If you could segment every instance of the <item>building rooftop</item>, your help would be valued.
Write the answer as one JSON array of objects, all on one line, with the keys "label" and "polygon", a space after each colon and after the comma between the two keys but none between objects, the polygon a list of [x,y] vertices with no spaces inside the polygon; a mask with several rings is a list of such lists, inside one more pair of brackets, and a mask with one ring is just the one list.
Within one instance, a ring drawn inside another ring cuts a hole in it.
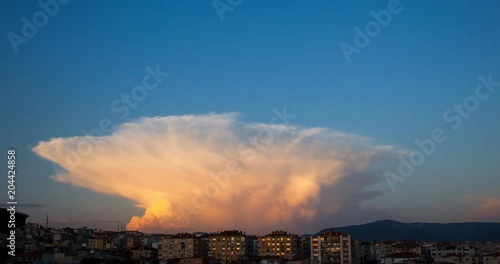
[{"label": "building rooftop", "polygon": [[247,236],[244,232],[237,230],[230,230],[226,231],[222,231],[215,234],[212,234],[212,236]]},{"label": "building rooftop", "polygon": [[296,234],[288,233],[287,231],[277,230],[279,231],[274,231],[268,234],[264,235],[265,237],[274,236],[297,236]]}]

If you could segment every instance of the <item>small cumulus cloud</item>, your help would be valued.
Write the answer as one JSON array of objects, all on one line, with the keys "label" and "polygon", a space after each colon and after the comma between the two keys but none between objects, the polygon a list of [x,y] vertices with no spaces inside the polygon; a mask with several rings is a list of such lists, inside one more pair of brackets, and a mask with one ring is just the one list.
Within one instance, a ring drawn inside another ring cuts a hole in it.
[{"label": "small cumulus cloud", "polygon": [[378,192],[364,190],[368,186],[378,183],[381,179],[368,172],[371,166],[380,166],[387,153],[396,152],[391,146],[374,145],[368,138],[321,128],[308,128],[271,124],[247,123],[240,121],[236,113],[175,116],[145,118],[121,125],[110,135],[97,137],[87,136],[64,138],[55,138],[38,143],[32,150],[39,155],[61,166],[65,170],[52,176],[53,180],[86,188],[98,192],[125,197],[135,201],[135,205],[145,210],[143,216],[133,216],[126,228],[150,232],[166,231],[211,230],[227,228],[239,228],[252,232],[267,231],[279,227],[300,229],[303,223],[326,223],[347,206],[356,208],[359,202],[379,196]]}]

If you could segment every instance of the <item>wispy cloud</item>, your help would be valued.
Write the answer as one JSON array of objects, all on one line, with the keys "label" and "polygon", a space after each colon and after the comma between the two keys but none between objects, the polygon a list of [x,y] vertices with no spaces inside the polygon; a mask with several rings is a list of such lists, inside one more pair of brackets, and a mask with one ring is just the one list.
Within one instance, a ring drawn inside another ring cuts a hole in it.
[{"label": "wispy cloud", "polygon": [[[142,118],[134,122],[122,124],[112,135],[97,137],[54,138],[38,144],[33,150],[37,154],[60,165],[67,171],[51,176],[55,180],[95,191],[129,198],[135,201],[137,206],[145,209],[144,215],[132,217],[126,228],[147,231],[212,230],[223,228],[240,228],[253,232],[281,227],[298,227],[299,223],[325,222],[347,206],[381,195],[375,192],[363,192],[364,187],[377,183],[380,179],[366,172],[375,158],[392,151],[392,147],[375,145],[367,138],[321,128],[305,128],[281,125],[248,123],[239,121],[237,113]],[[86,143],[86,152],[92,152],[75,163],[74,159]]]},{"label": "wispy cloud", "polygon": [[483,196],[467,196],[465,199],[466,203],[472,204],[473,208],[469,213],[468,218],[475,221],[489,221],[500,222],[500,197],[489,195]]}]

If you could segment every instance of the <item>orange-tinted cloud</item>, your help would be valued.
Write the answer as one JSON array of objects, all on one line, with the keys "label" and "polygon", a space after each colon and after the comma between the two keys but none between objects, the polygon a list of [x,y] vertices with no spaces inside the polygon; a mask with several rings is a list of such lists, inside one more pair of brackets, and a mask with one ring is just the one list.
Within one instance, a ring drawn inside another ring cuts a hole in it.
[{"label": "orange-tinted cloud", "polygon": [[474,196],[468,196],[464,199],[467,203],[472,204],[473,208],[471,212],[469,212],[469,219],[476,221],[491,221],[496,222],[500,221],[500,198],[493,196],[482,196],[478,197]]},{"label": "orange-tinted cloud", "polygon": [[[333,212],[342,207],[345,200],[321,201],[322,193],[350,175],[363,173],[379,153],[390,151],[390,147],[373,145],[366,138],[320,128],[304,128],[280,125],[247,123],[240,122],[235,114],[210,114],[204,115],[154,117],[123,124],[111,135],[99,137],[86,136],[67,138],[55,138],[38,144],[33,150],[37,154],[60,165],[66,172],[51,176],[54,180],[90,189],[94,191],[133,199],[137,206],[145,209],[144,215],[133,217],[127,225],[128,229],[147,231],[212,230],[227,228],[239,228],[252,232],[291,225],[296,222],[313,221],[320,212]],[[358,191],[365,185],[360,185]]]}]

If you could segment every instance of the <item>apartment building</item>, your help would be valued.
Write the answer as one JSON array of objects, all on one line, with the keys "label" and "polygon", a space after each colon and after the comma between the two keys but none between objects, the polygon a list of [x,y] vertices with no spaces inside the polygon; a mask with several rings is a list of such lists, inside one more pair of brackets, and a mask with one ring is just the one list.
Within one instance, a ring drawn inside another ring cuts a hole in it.
[{"label": "apartment building", "polygon": [[126,240],[126,249],[131,250],[129,249],[135,248],[141,245],[142,243],[141,239],[138,237],[134,236],[132,237],[128,237]]},{"label": "apartment building", "polygon": [[88,248],[92,249],[103,250],[105,249],[105,240],[102,238],[93,238],[88,240]]},{"label": "apartment building", "polygon": [[232,261],[246,260],[252,257],[253,241],[252,237],[248,236],[244,233],[240,231],[232,230],[234,231],[225,231],[210,235],[209,250],[209,257],[215,258],[221,260],[222,264],[230,263]]},{"label": "apartment building", "polygon": [[258,255],[262,257],[267,256],[279,257],[287,260],[291,260],[298,257],[298,236],[295,234],[288,233],[284,231],[274,231],[274,232],[258,238]]},{"label": "apartment building", "polygon": [[178,258],[190,258],[199,257],[200,253],[200,238],[186,233],[182,233],[172,236],[168,237],[164,237],[160,240],[162,240],[161,249],[159,253],[159,259],[164,260]]},{"label": "apartment building", "polygon": [[331,231],[327,231],[322,233],[321,235],[311,237],[311,260],[324,264],[349,264],[354,263],[354,257],[353,242],[350,235],[347,235],[340,232]]}]

